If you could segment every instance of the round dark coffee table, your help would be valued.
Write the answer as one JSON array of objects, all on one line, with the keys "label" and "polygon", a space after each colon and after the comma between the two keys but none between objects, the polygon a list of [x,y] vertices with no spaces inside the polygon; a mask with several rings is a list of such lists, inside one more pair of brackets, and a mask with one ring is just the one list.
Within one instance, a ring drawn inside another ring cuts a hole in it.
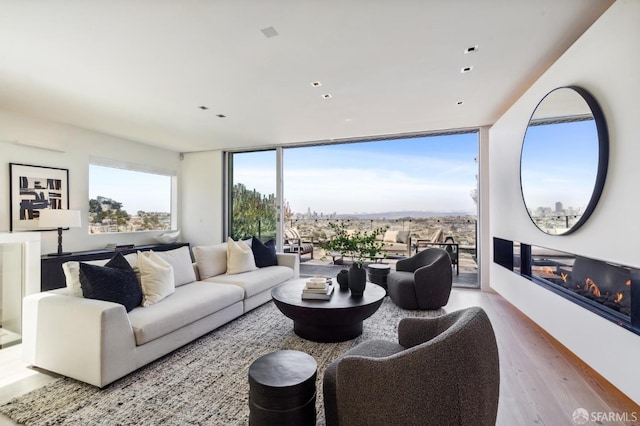
[{"label": "round dark coffee table", "polygon": [[296,279],[274,288],[271,293],[275,303],[282,313],[294,321],[294,331],[299,337],[318,342],[338,342],[352,339],[362,334],[364,320],[374,314],[381,305],[386,293],[383,288],[375,284],[367,282],[363,297],[352,297],[349,290],[340,290],[337,285],[330,300],[302,300],[301,294],[307,279]]}]

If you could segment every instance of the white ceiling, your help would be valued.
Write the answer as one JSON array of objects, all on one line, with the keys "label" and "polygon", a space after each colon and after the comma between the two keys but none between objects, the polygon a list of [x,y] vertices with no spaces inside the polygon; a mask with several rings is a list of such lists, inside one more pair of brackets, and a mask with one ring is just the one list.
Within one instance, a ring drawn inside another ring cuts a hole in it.
[{"label": "white ceiling", "polygon": [[[614,0],[133,0],[0,0],[0,108],[93,130],[181,152],[246,147],[461,128],[492,124],[608,7]],[[267,39],[261,30],[272,26],[279,35]],[[465,54],[465,49],[478,44],[477,52]],[[460,73],[465,66],[473,66],[472,72]],[[312,87],[314,81],[322,82],[322,87]]]}]

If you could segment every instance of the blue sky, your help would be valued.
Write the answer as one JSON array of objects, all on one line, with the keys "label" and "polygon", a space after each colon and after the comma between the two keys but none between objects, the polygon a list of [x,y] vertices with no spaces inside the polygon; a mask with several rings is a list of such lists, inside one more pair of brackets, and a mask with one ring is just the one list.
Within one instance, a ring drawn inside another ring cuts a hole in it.
[{"label": "blue sky", "polygon": [[130,214],[135,214],[140,210],[148,212],[170,212],[171,200],[171,176],[153,174],[94,165],[89,165],[89,197],[94,200],[98,195],[113,199],[124,204],[122,208]]},{"label": "blue sky", "polygon": [[[460,211],[475,214],[476,206],[469,194],[476,186],[478,133],[460,134],[346,144],[327,145],[284,149],[284,175],[285,197],[294,212],[305,213],[308,208],[319,213],[368,213],[409,210],[432,211]],[[523,154],[522,186],[528,208],[534,209],[540,206],[553,207],[556,201],[561,201],[564,206],[585,209],[593,186],[597,161],[597,150],[584,147],[597,147],[593,120],[528,128]],[[119,200],[128,212],[147,211],[170,211],[171,177],[91,165],[90,170],[90,198],[101,195]],[[275,150],[234,155],[235,182],[240,182],[264,194],[275,193]]]},{"label": "blue sky", "polygon": [[564,208],[571,207],[585,209],[594,187],[598,161],[598,143],[596,126],[593,120],[585,121],[536,126],[528,128],[522,153],[522,169],[521,173],[523,194],[528,208],[534,210],[541,206],[554,208],[557,201],[562,201]]},{"label": "blue sky", "polygon": [[[476,207],[469,194],[476,186],[477,162],[477,133],[437,136],[395,140],[294,148],[284,148],[284,182],[285,200],[289,202],[293,212],[305,213],[308,208],[319,213],[369,213],[406,210],[475,212]],[[265,152],[234,155],[235,182],[240,182],[264,194],[275,192],[275,152]]]}]

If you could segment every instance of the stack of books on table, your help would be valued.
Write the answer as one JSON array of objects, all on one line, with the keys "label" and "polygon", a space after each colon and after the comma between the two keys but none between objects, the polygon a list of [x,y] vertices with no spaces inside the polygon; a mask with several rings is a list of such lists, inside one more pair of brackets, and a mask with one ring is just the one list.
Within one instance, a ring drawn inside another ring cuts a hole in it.
[{"label": "stack of books on table", "polygon": [[135,245],[133,244],[123,244],[110,243],[106,244],[105,249],[109,250],[113,250],[118,251],[116,250],[131,249],[135,247]]},{"label": "stack of books on table", "polygon": [[331,298],[334,288],[331,278],[319,277],[313,277],[308,279],[304,288],[302,292],[302,299],[328,300]]}]

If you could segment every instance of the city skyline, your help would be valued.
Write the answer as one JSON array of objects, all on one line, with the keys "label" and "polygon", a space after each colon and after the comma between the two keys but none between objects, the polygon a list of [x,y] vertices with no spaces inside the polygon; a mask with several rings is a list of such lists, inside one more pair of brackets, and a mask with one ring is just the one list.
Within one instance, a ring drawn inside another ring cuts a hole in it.
[{"label": "city skyline", "polygon": [[584,211],[591,197],[594,187],[598,165],[598,148],[597,133],[594,120],[579,121],[528,127],[522,150],[521,171],[521,181],[523,197],[529,210],[541,207],[553,207],[558,200],[565,205]]}]

